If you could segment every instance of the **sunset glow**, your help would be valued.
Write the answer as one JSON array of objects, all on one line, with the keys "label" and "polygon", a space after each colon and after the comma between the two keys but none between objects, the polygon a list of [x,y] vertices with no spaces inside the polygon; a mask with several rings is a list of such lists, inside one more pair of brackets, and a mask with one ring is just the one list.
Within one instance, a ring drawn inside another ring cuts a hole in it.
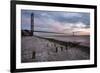
[{"label": "sunset glow", "polygon": [[[48,11],[38,11],[32,10],[34,11],[30,10],[23,10],[21,11],[22,17],[22,23],[21,27],[24,31],[24,29],[30,30],[30,20],[31,22],[30,14],[33,13],[34,15],[34,32],[36,29],[36,31],[38,30],[43,31],[54,32],[59,33],[63,33],[64,36],[65,35],[72,35],[73,32],[75,32],[75,35],[90,35],[90,15],[89,13],[85,13],[71,12],[64,12]],[[62,34],[54,34],[57,35],[62,35]],[[51,33],[47,33],[48,35]]]}]

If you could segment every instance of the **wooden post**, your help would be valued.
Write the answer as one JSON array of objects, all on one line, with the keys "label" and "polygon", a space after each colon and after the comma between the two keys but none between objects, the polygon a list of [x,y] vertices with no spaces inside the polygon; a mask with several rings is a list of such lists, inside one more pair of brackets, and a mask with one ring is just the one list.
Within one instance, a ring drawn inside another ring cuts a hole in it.
[{"label": "wooden post", "polygon": [[32,53],[32,59],[35,59],[36,53],[34,50]]},{"label": "wooden post", "polygon": [[61,47],[61,51],[63,51],[63,47],[61,45],[60,49]]},{"label": "wooden post", "polygon": [[56,45],[56,52],[58,52],[58,49]]}]

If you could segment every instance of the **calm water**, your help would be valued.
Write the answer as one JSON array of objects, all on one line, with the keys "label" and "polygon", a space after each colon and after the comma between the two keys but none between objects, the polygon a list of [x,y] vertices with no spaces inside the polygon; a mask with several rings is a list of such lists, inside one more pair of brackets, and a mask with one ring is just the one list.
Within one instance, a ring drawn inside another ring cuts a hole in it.
[{"label": "calm water", "polygon": [[68,36],[64,37],[48,37],[46,38],[50,38],[62,41],[69,42],[80,42],[80,44],[88,46],[90,45],[90,37],[88,36]]}]

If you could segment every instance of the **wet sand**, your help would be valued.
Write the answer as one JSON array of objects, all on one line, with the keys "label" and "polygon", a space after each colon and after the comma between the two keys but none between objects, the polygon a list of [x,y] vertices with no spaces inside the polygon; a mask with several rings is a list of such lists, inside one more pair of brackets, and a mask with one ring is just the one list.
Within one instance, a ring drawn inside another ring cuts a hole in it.
[{"label": "wet sand", "polygon": [[31,62],[39,62],[54,61],[63,61],[67,60],[65,61],[70,60],[86,60],[90,58],[90,50],[89,46],[87,46],[80,44],[76,42],[72,42],[66,41],[67,42],[59,40],[50,38],[48,39],[49,38],[44,38],[36,36],[23,36],[21,40],[21,61],[22,63]]}]

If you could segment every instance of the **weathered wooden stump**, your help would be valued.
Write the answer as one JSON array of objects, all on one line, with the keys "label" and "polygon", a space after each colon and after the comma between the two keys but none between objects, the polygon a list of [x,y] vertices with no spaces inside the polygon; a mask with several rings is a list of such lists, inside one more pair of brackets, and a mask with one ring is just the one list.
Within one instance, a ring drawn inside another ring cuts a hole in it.
[{"label": "weathered wooden stump", "polygon": [[58,48],[56,46],[56,54],[58,52]]},{"label": "weathered wooden stump", "polygon": [[32,53],[32,59],[35,59],[36,57],[36,52],[34,50]]},{"label": "weathered wooden stump", "polygon": [[63,47],[61,45],[60,49],[61,47],[61,51],[63,51]]}]

